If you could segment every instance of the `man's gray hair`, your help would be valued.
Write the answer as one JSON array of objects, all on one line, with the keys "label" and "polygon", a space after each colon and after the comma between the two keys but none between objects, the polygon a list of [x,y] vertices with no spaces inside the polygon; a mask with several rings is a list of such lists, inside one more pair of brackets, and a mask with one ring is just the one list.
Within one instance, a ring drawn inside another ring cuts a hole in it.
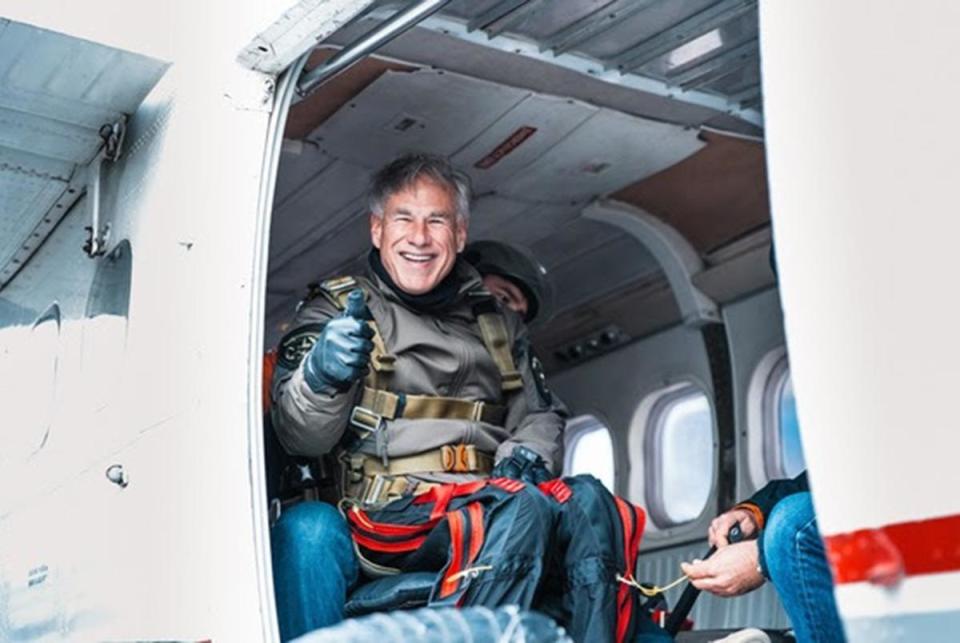
[{"label": "man's gray hair", "polygon": [[372,178],[369,191],[369,207],[374,216],[382,217],[387,199],[394,194],[412,186],[421,178],[426,178],[449,190],[455,198],[458,217],[465,221],[469,219],[471,194],[471,182],[469,176],[457,169],[443,156],[421,153],[411,153],[397,158],[377,171]]}]

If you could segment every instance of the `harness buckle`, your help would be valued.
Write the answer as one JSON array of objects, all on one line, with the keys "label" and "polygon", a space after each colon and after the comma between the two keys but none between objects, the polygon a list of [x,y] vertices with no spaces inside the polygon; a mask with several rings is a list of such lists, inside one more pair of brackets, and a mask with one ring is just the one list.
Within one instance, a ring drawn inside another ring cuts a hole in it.
[{"label": "harness buckle", "polygon": [[473,472],[478,470],[478,462],[475,445],[457,444],[455,445],[445,445],[441,447],[441,454],[444,471],[456,473],[466,473]]},{"label": "harness buckle", "polygon": [[387,443],[384,416],[369,409],[358,405],[352,409],[350,417],[350,424],[364,432],[361,436],[362,440],[371,435],[375,435],[377,452],[380,457],[384,467],[388,467]]},{"label": "harness buckle", "polygon": [[351,425],[366,432],[365,436],[383,429],[384,419],[382,415],[361,406],[356,406],[352,409],[349,421]]}]

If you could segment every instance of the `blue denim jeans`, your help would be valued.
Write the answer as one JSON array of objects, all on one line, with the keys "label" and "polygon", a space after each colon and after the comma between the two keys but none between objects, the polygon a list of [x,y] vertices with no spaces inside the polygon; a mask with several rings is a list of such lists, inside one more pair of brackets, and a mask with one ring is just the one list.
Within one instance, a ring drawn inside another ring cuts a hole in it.
[{"label": "blue denim jeans", "polygon": [[334,506],[320,502],[302,502],[283,512],[271,531],[274,586],[281,640],[286,641],[316,629],[339,623],[343,618],[343,611],[348,591],[357,580],[358,565],[347,524]]},{"label": "blue denim jeans", "polygon": [[845,640],[834,597],[832,576],[826,560],[824,546],[818,530],[810,493],[805,492],[788,496],[777,503],[769,516],[762,535],[761,554],[765,570],[775,587],[794,628],[798,643],[841,643]]}]

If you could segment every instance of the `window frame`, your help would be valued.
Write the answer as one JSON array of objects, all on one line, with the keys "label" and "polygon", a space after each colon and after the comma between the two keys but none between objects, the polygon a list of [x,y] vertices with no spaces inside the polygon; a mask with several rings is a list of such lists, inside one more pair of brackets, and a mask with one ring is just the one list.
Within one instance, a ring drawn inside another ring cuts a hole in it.
[{"label": "window frame", "polygon": [[[643,440],[644,458],[644,488],[643,501],[654,524],[659,530],[667,532],[696,524],[711,507],[710,499],[714,496],[717,482],[716,458],[717,452],[717,419],[713,401],[707,389],[691,379],[684,379],[651,393],[648,397],[652,402],[646,415]],[[668,409],[680,400],[700,394],[706,400],[710,416],[711,426],[711,447],[713,454],[713,473],[705,500],[699,514],[689,520],[677,522],[670,517],[663,494],[664,488],[662,481],[664,469],[663,462],[663,436]]]},{"label": "window frame", "polygon": [[783,479],[790,477],[786,469],[783,448],[781,410],[783,392],[791,375],[788,355],[784,351],[769,368],[764,379],[764,385],[761,398],[762,448],[763,469],[767,480]]},{"label": "window frame", "polygon": [[619,469],[616,456],[617,450],[617,444],[614,433],[609,424],[601,414],[594,412],[587,412],[568,419],[564,428],[564,451],[562,472],[564,476],[572,475],[571,468],[573,461],[573,455],[580,440],[587,435],[596,431],[603,430],[607,433],[611,446],[611,460],[613,475],[611,493],[616,493],[619,481]]}]

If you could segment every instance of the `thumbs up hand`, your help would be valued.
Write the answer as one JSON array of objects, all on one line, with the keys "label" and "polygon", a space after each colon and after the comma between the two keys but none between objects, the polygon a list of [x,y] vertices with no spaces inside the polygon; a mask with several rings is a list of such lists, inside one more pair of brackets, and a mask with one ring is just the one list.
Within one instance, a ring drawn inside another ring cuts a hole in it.
[{"label": "thumbs up hand", "polygon": [[304,378],[309,387],[316,393],[345,390],[364,375],[373,347],[373,330],[367,323],[372,317],[365,302],[363,290],[355,289],[349,293],[344,311],[338,316],[327,323],[304,362]]}]

